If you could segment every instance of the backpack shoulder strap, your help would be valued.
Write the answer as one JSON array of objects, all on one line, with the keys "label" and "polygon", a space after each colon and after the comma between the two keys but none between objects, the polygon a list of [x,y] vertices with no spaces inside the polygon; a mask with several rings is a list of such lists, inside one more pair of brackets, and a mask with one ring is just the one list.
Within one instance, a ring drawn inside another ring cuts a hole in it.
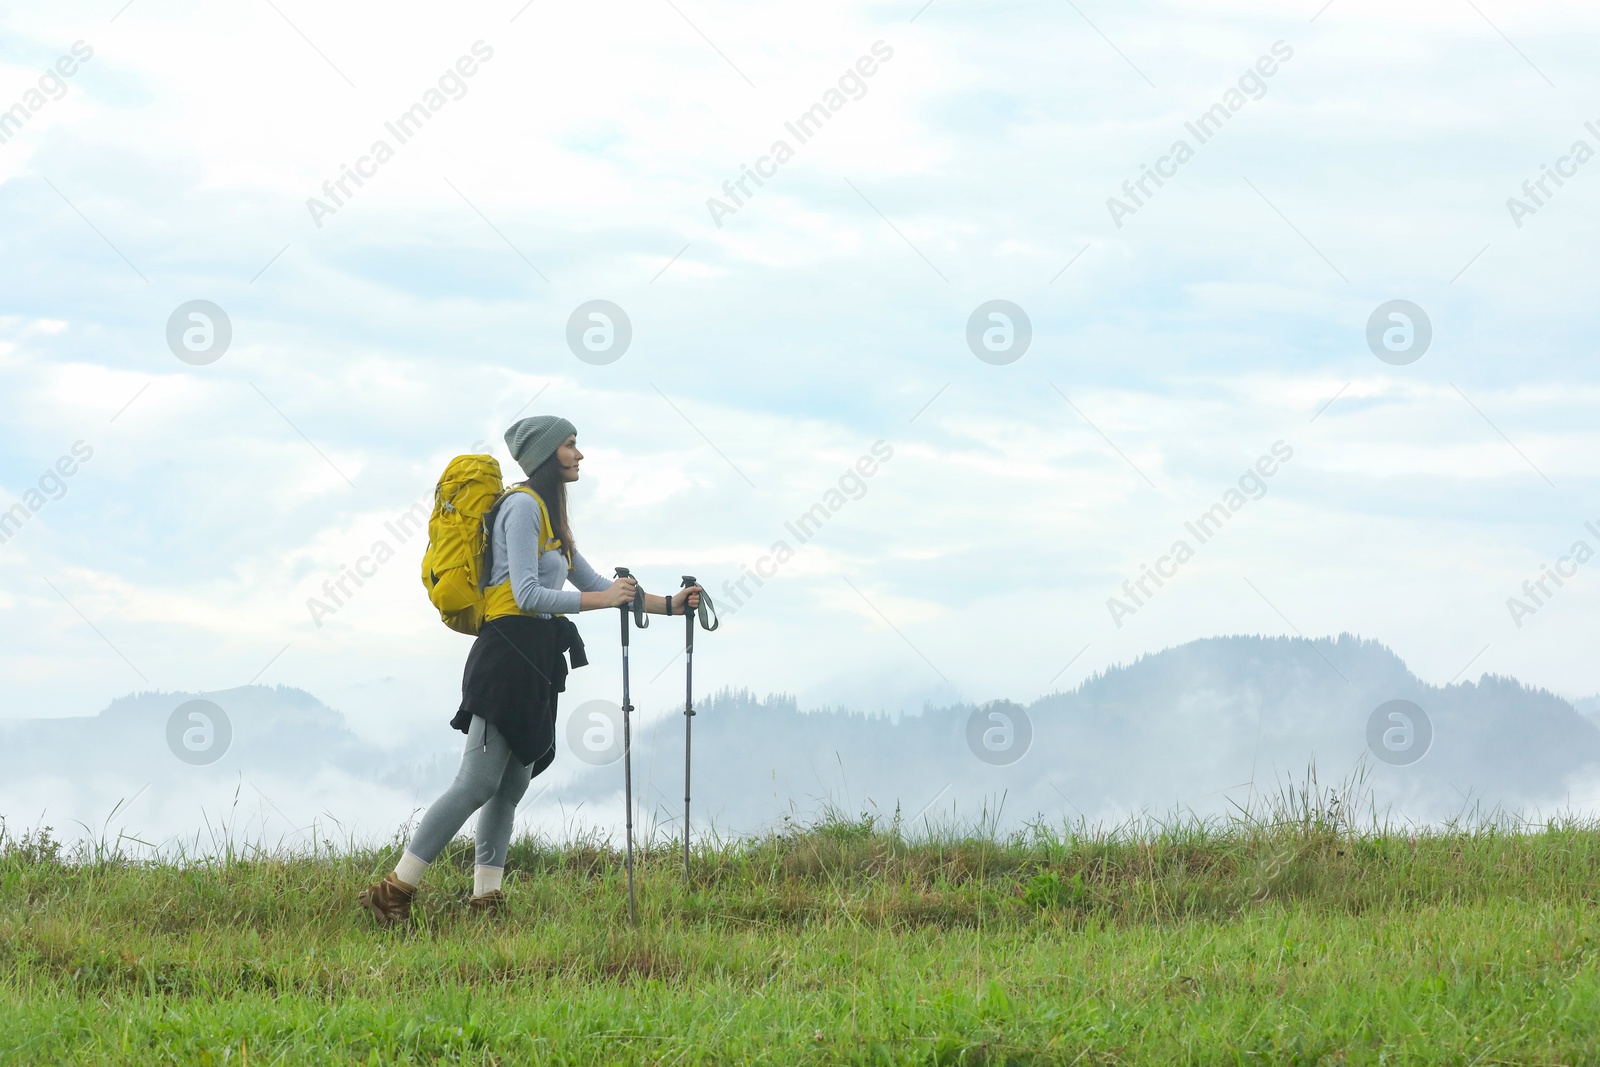
[{"label": "backpack shoulder strap", "polygon": [[537,492],[526,486],[516,486],[506,492],[505,497],[509,497],[514,493],[524,493],[533,498],[538,506],[540,518],[540,541],[539,550],[541,554],[559,545],[559,539],[555,536],[550,519],[548,507]]}]

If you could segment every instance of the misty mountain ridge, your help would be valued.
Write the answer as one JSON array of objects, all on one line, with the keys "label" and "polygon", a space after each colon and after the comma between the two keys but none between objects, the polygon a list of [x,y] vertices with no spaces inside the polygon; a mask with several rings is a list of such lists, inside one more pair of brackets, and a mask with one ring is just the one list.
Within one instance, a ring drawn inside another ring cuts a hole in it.
[{"label": "misty mountain ridge", "polygon": [[[1033,817],[1100,822],[1183,810],[1215,814],[1315,767],[1325,784],[1361,771],[1376,803],[1399,817],[1432,822],[1475,808],[1544,813],[1600,808],[1600,727],[1569,700],[1493,674],[1443,687],[1425,684],[1386,645],[1344,634],[1332,639],[1236,636],[1200,639],[1097,672],[1077,686],[1024,704],[1008,701],[925,707],[921,714],[875,715],[835,707],[802,710],[793,696],[724,689],[698,700],[694,727],[696,831],[755,832],[830,808],[900,814],[905,823],[970,822],[983,810],[1012,825]],[[341,714],[300,689],[252,686],[209,694],[141,693],[119,699],[94,717],[0,721],[0,811],[14,827],[48,817],[91,826],[130,796],[142,799],[118,819],[144,834],[184,834],[225,797],[243,794],[280,833],[317,821],[386,835],[449,784],[459,760],[462,737],[440,726],[384,748],[352,732]],[[520,816],[536,826],[621,823],[621,763],[591,768],[568,747],[569,704],[562,709],[556,766],[534,784]],[[683,717],[666,708],[669,713],[635,730],[635,789],[644,822],[672,830],[682,819]],[[1416,723],[1415,763],[1384,762],[1368,735],[1376,709],[1394,700],[1411,701],[1426,721]],[[220,757],[210,764],[177,755],[186,743],[206,744],[203,725],[172,721],[179,708],[198,698],[224,708],[232,735]]]},{"label": "misty mountain ridge", "polygon": [[[760,797],[766,818],[781,817],[784,798],[877,808],[912,816],[977,810],[1001,802],[1017,818],[1064,813],[1099,820],[1182,809],[1216,812],[1256,791],[1274,793],[1284,778],[1300,779],[1314,766],[1325,784],[1364,770],[1375,801],[1401,816],[1432,821],[1470,810],[1545,811],[1600,801],[1600,727],[1558,695],[1495,675],[1442,687],[1425,684],[1385,645],[1346,634],[1324,639],[1242,636],[1203,638],[1098,672],[1070,691],[1052,693],[1023,706],[1008,701],[935,707],[897,719],[831,714],[824,736],[792,700],[723,692],[706,702],[695,722],[695,758],[723,771],[696,788],[698,812],[737,812]],[[1379,706],[1393,700],[1412,700],[1430,721],[1433,737],[1424,756],[1406,767],[1381,762],[1368,745],[1367,728]],[[968,744],[971,720],[993,711],[1027,716],[1033,735],[1028,751],[1011,765],[984,765]],[[661,746],[667,768],[682,761],[681,720],[642,732],[641,747]],[[757,717],[775,742],[753,751],[740,731]]]}]

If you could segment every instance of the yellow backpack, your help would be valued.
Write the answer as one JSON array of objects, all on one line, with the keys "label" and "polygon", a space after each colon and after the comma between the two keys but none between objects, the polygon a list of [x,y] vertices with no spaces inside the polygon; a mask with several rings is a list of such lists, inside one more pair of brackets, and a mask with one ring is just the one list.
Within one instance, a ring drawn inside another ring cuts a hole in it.
[{"label": "yellow backpack", "polygon": [[430,600],[450,629],[469,635],[478,635],[486,618],[491,591],[484,589],[484,566],[493,512],[511,492],[526,492],[540,502],[540,553],[560,544],[551,527],[547,509],[536,492],[523,486],[506,491],[499,462],[490,455],[463,455],[451,460],[436,485],[434,506],[429,521],[429,542],[422,560],[422,579]]}]

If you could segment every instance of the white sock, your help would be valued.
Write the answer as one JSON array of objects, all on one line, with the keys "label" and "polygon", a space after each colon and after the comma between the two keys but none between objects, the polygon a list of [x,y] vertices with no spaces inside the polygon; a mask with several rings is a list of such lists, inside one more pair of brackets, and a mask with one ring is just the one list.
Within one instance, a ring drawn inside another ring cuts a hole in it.
[{"label": "white sock", "polygon": [[503,879],[503,868],[480,865],[476,865],[474,871],[474,896],[480,896],[501,888]]},{"label": "white sock", "polygon": [[413,888],[420,885],[423,877],[430,864],[405,850],[394,871],[395,875],[400,881]]}]

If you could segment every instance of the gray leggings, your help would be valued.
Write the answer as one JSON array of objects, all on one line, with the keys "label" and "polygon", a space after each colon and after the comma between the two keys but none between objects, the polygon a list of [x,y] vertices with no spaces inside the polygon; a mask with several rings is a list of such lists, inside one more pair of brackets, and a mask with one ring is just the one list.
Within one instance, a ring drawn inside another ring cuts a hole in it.
[{"label": "gray leggings", "polygon": [[472,717],[462,762],[454,783],[428,808],[406,851],[430,864],[464,825],[473,812],[481,809],[476,828],[476,865],[504,868],[513,827],[515,810],[531,782],[532,768],[516,759],[504,737],[480,716]]}]

